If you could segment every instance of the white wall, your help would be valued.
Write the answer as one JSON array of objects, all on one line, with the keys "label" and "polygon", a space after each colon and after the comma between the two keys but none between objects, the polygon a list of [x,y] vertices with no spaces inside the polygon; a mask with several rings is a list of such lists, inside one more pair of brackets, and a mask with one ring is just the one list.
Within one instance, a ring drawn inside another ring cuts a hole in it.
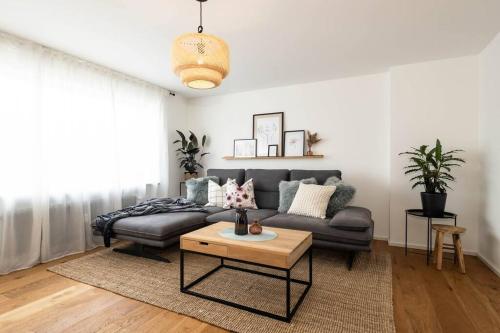
[{"label": "white wall", "polygon": [[[389,222],[389,116],[387,89],[388,80],[386,73],[368,76],[312,83],[188,100],[189,126],[197,133],[206,133],[210,139],[208,150],[211,154],[203,161],[206,168],[267,168],[338,169],[342,171],[344,179],[358,189],[354,204],[371,208],[375,222],[375,237],[387,238]],[[285,130],[294,130],[303,129],[317,132],[323,140],[312,149],[317,153],[326,155],[324,159],[312,160],[282,160],[226,161],[221,158],[226,155],[232,155],[234,138],[252,138],[252,114],[284,111]]]},{"label": "white wall", "polygon": [[[394,245],[404,244],[404,210],[408,208],[421,208],[420,196],[421,188],[410,191],[409,177],[403,175],[402,169],[408,159],[397,155],[412,146],[417,147],[423,144],[432,145],[438,137],[447,150],[460,148],[467,151],[463,156],[467,161],[464,167],[455,169],[457,183],[452,185],[455,191],[448,191],[447,210],[458,214],[458,225],[466,227],[467,231],[463,238],[464,250],[473,253],[477,252],[477,240],[479,196],[478,129],[478,69],[476,56],[471,56],[395,67],[390,70],[391,128],[391,145],[390,162],[391,168],[390,205],[390,243]],[[426,245],[426,222],[412,220],[409,224],[409,243],[419,246]]]},{"label": "white wall", "polygon": [[479,256],[500,275],[500,178],[499,174],[500,168],[500,133],[499,129],[500,121],[500,33],[479,56],[480,72],[480,155],[482,170],[482,202],[479,229]]},{"label": "white wall", "polygon": [[168,196],[175,196],[179,195],[179,182],[183,175],[183,170],[179,168],[175,150],[178,148],[172,142],[178,138],[177,129],[184,131],[187,127],[187,110],[186,99],[179,95],[174,96],[168,96],[167,101],[167,117],[166,119],[168,138]]}]

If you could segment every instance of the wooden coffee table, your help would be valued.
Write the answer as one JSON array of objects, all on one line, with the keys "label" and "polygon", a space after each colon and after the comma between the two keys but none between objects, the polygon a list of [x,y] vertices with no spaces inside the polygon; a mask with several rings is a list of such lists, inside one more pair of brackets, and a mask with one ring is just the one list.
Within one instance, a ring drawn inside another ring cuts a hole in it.
[{"label": "wooden coffee table", "polygon": [[[224,304],[283,321],[290,322],[293,316],[304,299],[312,284],[312,232],[276,228],[264,227],[264,229],[276,232],[278,236],[274,239],[265,241],[245,241],[225,238],[219,235],[219,231],[230,227],[234,228],[234,223],[228,222],[220,222],[201,229],[182,235],[180,242],[180,288],[181,292]],[[191,288],[222,268],[231,269],[264,276],[285,281],[286,293],[285,307],[286,317],[276,314],[193,291]],[[220,258],[220,265],[186,285],[184,279],[184,269],[185,261],[184,256],[186,252]],[[307,254],[309,261],[309,280],[305,281],[291,278],[291,271],[299,260]],[[286,276],[272,274],[226,264],[225,260],[269,268],[285,272]],[[307,286],[292,309],[291,305],[291,282]]]}]

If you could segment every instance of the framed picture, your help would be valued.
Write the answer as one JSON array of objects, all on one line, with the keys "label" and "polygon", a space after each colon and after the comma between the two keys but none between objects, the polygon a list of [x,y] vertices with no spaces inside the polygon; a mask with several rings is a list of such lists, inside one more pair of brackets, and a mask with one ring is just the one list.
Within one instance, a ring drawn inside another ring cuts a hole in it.
[{"label": "framed picture", "polygon": [[304,156],[305,152],[305,130],[297,130],[293,131],[284,131],[284,156]]},{"label": "framed picture", "polygon": [[255,139],[235,139],[234,141],[233,156],[242,158],[245,157],[256,157],[257,147],[257,140]]},{"label": "framed picture", "polygon": [[283,129],[284,119],[284,112],[278,112],[274,113],[257,114],[253,115],[253,138],[257,140],[257,156],[268,156],[269,150],[269,145],[277,145],[278,147],[277,156],[281,156],[282,152]]},{"label": "framed picture", "polygon": [[274,144],[276,145],[268,145],[268,156],[270,157],[274,157],[278,156],[278,145]]}]

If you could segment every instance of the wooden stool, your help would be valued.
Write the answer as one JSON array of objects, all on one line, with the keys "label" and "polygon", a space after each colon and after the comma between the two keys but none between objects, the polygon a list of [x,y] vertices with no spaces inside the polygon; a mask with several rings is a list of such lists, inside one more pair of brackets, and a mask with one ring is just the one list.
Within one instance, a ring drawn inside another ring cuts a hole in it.
[{"label": "wooden stool", "polygon": [[[443,248],[454,249],[455,253],[454,254],[457,259],[459,264],[460,272],[465,274],[465,266],[462,245],[461,246],[460,234],[464,233],[467,230],[464,228],[451,225],[435,224],[431,228],[436,231],[436,235],[434,253],[434,260],[436,263],[436,267],[438,270],[442,270]],[[452,235],[453,241],[453,247],[448,247],[452,244],[444,244],[444,237],[446,233]]]}]

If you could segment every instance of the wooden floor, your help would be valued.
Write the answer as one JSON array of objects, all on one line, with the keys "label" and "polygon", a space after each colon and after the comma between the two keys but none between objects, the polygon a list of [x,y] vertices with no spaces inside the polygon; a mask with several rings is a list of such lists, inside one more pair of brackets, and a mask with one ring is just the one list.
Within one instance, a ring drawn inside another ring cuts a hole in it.
[{"label": "wooden floor", "polygon": [[[194,319],[170,312],[160,308],[133,300],[59,276],[46,270],[49,266],[81,256],[77,255],[0,277],[0,332],[195,332],[203,333],[224,331]],[[405,257],[403,249],[388,246],[386,242],[376,241],[374,245],[374,252],[390,252],[393,260],[393,289],[395,322],[398,332],[500,332],[500,279],[475,257],[467,256],[466,261],[467,274],[462,276],[450,262],[445,262],[442,271],[437,271],[431,266],[425,266],[425,256],[414,254]]]}]

